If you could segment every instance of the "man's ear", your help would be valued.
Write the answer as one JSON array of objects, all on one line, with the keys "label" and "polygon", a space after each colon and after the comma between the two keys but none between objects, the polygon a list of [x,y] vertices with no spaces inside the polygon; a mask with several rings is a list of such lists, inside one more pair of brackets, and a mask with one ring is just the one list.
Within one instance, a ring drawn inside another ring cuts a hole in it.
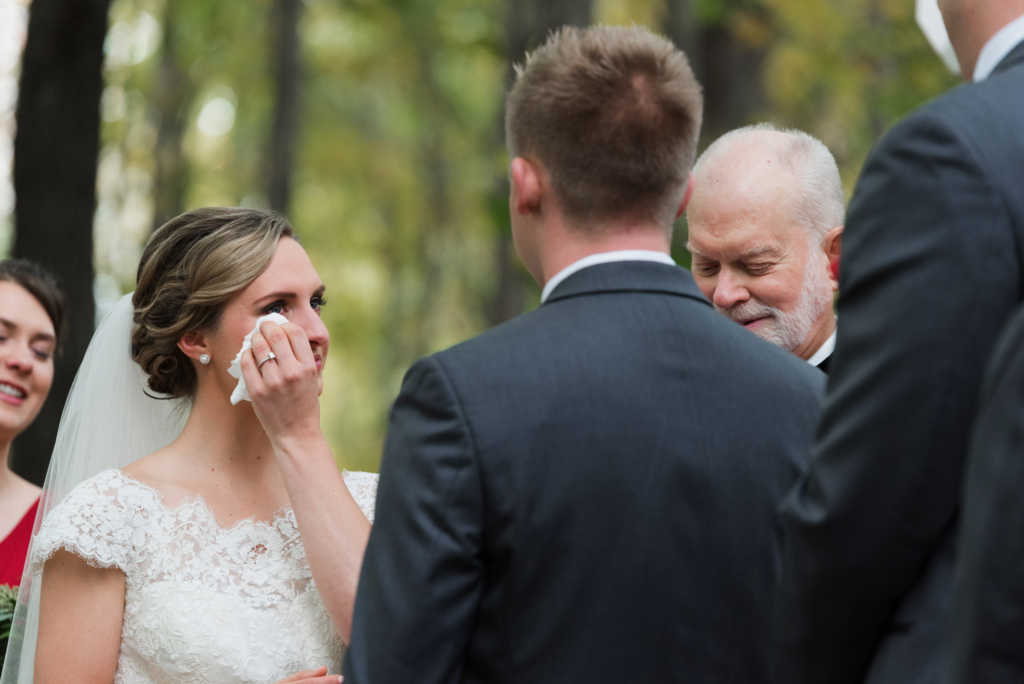
[{"label": "man's ear", "polygon": [[695,186],[695,176],[691,170],[689,177],[687,186],[684,197],[679,206],[675,218],[678,219],[683,215],[692,197]]},{"label": "man's ear", "polygon": [[829,267],[829,276],[832,283],[833,291],[838,290],[839,285],[838,283],[839,271],[841,260],[841,254],[843,226],[839,226],[829,231],[826,235],[823,246],[824,251],[828,259]]},{"label": "man's ear", "polygon": [[542,191],[539,171],[533,163],[521,157],[516,157],[511,164],[511,186],[510,205],[512,210],[521,215],[525,216],[536,212],[540,208]]},{"label": "man's ear", "polygon": [[196,332],[187,332],[179,341],[177,346],[186,356],[197,361],[202,354],[213,355],[202,333]]}]

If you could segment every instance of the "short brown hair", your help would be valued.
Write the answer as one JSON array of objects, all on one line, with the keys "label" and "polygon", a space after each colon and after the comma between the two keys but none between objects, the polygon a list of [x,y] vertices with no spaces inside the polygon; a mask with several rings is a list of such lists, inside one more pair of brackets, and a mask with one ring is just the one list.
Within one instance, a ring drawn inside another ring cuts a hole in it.
[{"label": "short brown hair", "polygon": [[28,260],[11,259],[0,261],[0,282],[10,282],[19,285],[37,300],[47,314],[54,328],[57,346],[63,338],[63,323],[67,299],[54,276],[40,265]]},{"label": "short brown hair", "polygon": [[551,175],[554,190],[566,215],[577,222],[603,218],[640,215],[670,223],[683,192],[695,157],[702,116],[703,96],[685,55],[668,40],[642,27],[615,27],[597,26],[586,29],[567,27],[551,35],[545,44],[527,57],[525,65],[516,67],[517,77],[506,103],[506,139],[511,157],[534,155]]},{"label": "short brown hair", "polygon": [[174,398],[194,395],[197,378],[193,365],[177,345],[187,332],[209,330],[216,326],[226,303],[255,280],[269,266],[282,236],[295,239],[294,231],[286,218],[277,213],[241,208],[201,208],[178,216],[157,229],[149,239],[140,261],[133,303],[135,309],[132,336],[133,358],[147,374],[150,390]]}]

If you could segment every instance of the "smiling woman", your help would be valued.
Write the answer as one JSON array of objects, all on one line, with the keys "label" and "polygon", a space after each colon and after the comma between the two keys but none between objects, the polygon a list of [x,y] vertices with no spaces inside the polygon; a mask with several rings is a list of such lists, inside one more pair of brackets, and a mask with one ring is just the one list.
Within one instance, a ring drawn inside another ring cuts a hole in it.
[{"label": "smiling woman", "polygon": [[39,488],[14,473],[8,464],[12,441],[36,419],[48,395],[53,380],[54,358],[64,315],[65,298],[50,275],[31,262],[11,260],[0,262],[0,456],[4,460],[0,472],[0,584],[18,584],[21,578],[40,492]]}]

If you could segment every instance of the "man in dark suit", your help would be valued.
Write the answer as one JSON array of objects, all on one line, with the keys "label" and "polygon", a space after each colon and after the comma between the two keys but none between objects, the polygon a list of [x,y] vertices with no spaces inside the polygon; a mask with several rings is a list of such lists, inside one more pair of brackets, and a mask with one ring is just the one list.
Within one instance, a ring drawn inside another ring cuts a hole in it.
[{"label": "man in dark suit", "polygon": [[695,164],[696,187],[687,213],[694,280],[718,311],[759,336],[791,352],[827,374],[836,340],[836,323],[832,300],[839,283],[834,267],[839,262],[845,210],[845,198],[838,166],[826,145],[803,131],[778,129],[770,124],[758,124],[728,132],[710,145]]},{"label": "man in dark suit", "polygon": [[957,525],[965,455],[983,372],[998,335],[1024,293],[1024,29],[1024,0],[939,0],[964,74],[973,81],[924,107],[895,127],[868,157],[847,217],[839,302],[839,334],[822,421],[810,471],[783,509],[783,563],[778,619],[778,684],[915,683],[941,681],[948,665]]},{"label": "man in dark suit", "polygon": [[383,458],[374,525],[359,583],[351,640],[343,668],[347,684],[429,684],[445,682],[743,682],[767,682],[772,599],[777,571],[775,510],[802,470],[818,415],[824,375],[715,313],[687,272],[669,259],[671,225],[686,204],[701,114],[700,89],[679,50],[642,28],[563,29],[531,56],[508,97],[506,126],[512,160],[510,206],[516,251],[544,289],[542,307],[411,367],[394,407]]},{"label": "man in dark suit", "polygon": [[979,411],[971,436],[961,529],[954,610],[954,634],[950,684],[1015,684],[1024,680],[1024,580],[1020,569],[1024,566],[1024,387],[1024,309],[1019,307],[997,345],[987,372],[979,400]]}]

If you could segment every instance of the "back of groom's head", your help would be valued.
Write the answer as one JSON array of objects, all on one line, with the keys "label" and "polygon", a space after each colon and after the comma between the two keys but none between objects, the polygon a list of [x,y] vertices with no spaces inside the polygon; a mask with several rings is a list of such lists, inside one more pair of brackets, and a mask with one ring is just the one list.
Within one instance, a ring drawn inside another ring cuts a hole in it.
[{"label": "back of groom's head", "polygon": [[511,157],[534,157],[548,170],[556,197],[566,217],[581,225],[593,220],[623,217],[643,217],[670,225],[685,192],[696,150],[702,117],[703,95],[684,54],[669,41],[642,27],[595,27],[586,29],[566,28],[552,34],[546,43],[528,57],[525,65],[516,67],[517,77],[506,104],[506,139]]}]

